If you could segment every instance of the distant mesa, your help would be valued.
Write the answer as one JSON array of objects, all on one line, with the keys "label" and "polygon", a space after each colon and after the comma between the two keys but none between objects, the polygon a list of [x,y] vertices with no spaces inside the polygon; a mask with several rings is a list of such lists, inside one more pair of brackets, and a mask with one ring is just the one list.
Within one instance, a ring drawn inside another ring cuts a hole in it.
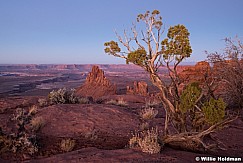
[{"label": "distant mesa", "polygon": [[130,94],[137,95],[147,96],[149,94],[148,91],[148,86],[146,82],[142,81],[139,82],[135,81],[134,80],[134,85],[133,87],[127,86],[127,89],[126,94]]},{"label": "distant mesa", "polygon": [[93,66],[91,71],[88,75],[85,82],[82,86],[77,89],[76,94],[80,96],[90,96],[94,98],[98,98],[107,95],[115,95],[117,89],[115,84],[113,84],[105,77],[104,72],[103,70],[99,69],[99,67],[97,66]]}]

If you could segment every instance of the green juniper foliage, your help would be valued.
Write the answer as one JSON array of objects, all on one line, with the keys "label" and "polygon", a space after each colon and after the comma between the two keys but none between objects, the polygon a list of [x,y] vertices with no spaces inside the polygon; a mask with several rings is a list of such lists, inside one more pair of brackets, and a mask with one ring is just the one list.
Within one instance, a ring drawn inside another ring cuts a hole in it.
[{"label": "green juniper foliage", "polygon": [[192,82],[194,83],[189,84],[186,88],[182,93],[182,95],[180,97],[180,104],[179,108],[181,109],[182,113],[186,113],[188,110],[192,110],[194,108],[198,98],[200,97],[202,91],[201,88],[200,88],[198,83]]},{"label": "green juniper foliage", "polygon": [[174,55],[176,56],[176,60],[179,61],[185,58],[186,57],[190,57],[190,55],[192,52],[192,50],[190,45],[189,36],[190,34],[184,25],[177,25],[173,27],[171,27],[169,28],[167,36],[169,38],[165,38],[161,43],[162,47],[162,52],[165,54],[162,56],[166,59],[168,59],[170,55]]},{"label": "green juniper foliage", "polygon": [[207,102],[205,102],[202,108],[207,123],[212,125],[217,123],[223,120],[225,115],[225,112],[226,104],[223,100],[222,98],[218,99],[218,100],[212,98]]},{"label": "green juniper foliage", "polygon": [[105,49],[105,51],[106,53],[115,55],[116,53],[121,51],[121,50],[118,45],[118,43],[114,41],[109,41],[111,42],[107,42],[103,45],[107,46]]},{"label": "green juniper foliage", "polygon": [[126,62],[128,64],[130,62],[134,63],[138,65],[142,65],[141,66],[145,64],[146,56],[146,50],[144,49],[140,49],[142,48],[139,49],[128,54]]}]

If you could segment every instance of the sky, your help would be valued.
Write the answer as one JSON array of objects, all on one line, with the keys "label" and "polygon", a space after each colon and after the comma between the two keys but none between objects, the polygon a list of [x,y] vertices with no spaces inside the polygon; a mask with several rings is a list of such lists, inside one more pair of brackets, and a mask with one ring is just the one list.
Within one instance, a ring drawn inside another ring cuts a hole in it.
[{"label": "sky", "polygon": [[[190,40],[193,51],[192,56],[185,61],[190,62],[194,62],[206,59],[205,49],[210,52],[221,51],[225,45],[222,39],[226,37],[235,37],[236,35],[243,40],[243,0],[0,0],[0,64],[118,64],[125,63],[125,60],[104,54],[104,43],[111,40],[118,41],[114,32],[122,33],[124,29],[129,29],[136,20],[137,15],[148,10],[152,11],[155,9],[159,10],[163,20],[165,31],[171,26],[182,24],[186,26],[190,33]],[[165,33],[162,38],[166,37]]]}]

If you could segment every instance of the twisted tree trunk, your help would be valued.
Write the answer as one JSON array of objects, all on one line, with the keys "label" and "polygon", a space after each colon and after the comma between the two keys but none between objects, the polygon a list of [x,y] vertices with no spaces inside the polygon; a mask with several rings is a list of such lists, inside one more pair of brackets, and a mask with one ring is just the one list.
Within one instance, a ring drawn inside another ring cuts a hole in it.
[{"label": "twisted tree trunk", "polygon": [[[203,142],[203,138],[208,135],[209,135],[214,132],[219,126],[223,127],[229,123],[237,118],[236,116],[234,119],[226,119],[223,121],[211,126],[207,129],[199,132],[187,132],[186,127],[186,122],[181,115],[181,113],[175,108],[179,106],[174,106],[168,97],[168,90],[167,88],[160,78],[157,73],[153,73],[149,72],[152,83],[155,86],[160,90],[160,97],[164,108],[166,113],[165,117],[166,116],[164,124],[164,136],[162,142],[165,144],[174,148],[176,148],[189,151],[200,152],[202,153],[215,150],[216,149],[223,149],[223,148],[219,146],[218,140],[213,140],[217,143],[208,145]],[[170,122],[170,118],[177,123],[178,123],[179,127],[174,129],[178,130],[178,134],[169,135],[169,129],[168,127]]]}]

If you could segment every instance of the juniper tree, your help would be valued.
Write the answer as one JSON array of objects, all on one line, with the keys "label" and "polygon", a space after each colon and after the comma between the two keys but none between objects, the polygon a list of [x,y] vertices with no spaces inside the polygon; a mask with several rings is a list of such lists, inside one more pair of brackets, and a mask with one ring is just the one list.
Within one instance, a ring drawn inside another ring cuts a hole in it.
[{"label": "juniper tree", "polygon": [[[211,107],[213,102],[218,104],[217,100],[204,105],[200,102],[203,96],[203,92],[195,85],[191,85],[184,91],[190,94],[187,97],[186,93],[179,94],[179,88],[181,81],[178,72],[178,66],[182,61],[191,56],[192,50],[189,38],[190,34],[187,28],[181,24],[169,27],[166,37],[162,40],[162,36],[165,30],[163,25],[162,18],[158,10],[151,11],[153,12],[148,11],[143,14],[139,14],[137,17],[137,23],[134,23],[129,34],[125,29],[123,37],[116,33],[119,42],[112,41],[104,43],[106,53],[113,56],[125,59],[127,64],[131,63],[141,67],[149,73],[152,84],[158,88],[160,92],[160,96],[166,115],[164,126],[164,135],[163,140],[166,144],[175,145],[184,149],[205,151],[210,148],[202,141],[204,136],[209,134],[215,130],[219,126],[229,122],[229,120],[222,120],[222,116],[218,122],[209,124],[207,128],[200,127],[200,131],[194,132],[192,125],[194,119],[202,117],[202,122],[206,122],[204,111],[210,112],[207,106]],[[161,77],[159,73],[159,68],[163,66],[167,67],[168,75],[170,78],[170,82],[166,83]],[[192,112],[198,116],[189,121],[187,116],[188,116]],[[138,33],[137,24],[145,29]],[[170,123],[173,128],[168,128]],[[202,106],[208,109],[202,110]],[[120,47],[121,44],[123,48]]]}]

